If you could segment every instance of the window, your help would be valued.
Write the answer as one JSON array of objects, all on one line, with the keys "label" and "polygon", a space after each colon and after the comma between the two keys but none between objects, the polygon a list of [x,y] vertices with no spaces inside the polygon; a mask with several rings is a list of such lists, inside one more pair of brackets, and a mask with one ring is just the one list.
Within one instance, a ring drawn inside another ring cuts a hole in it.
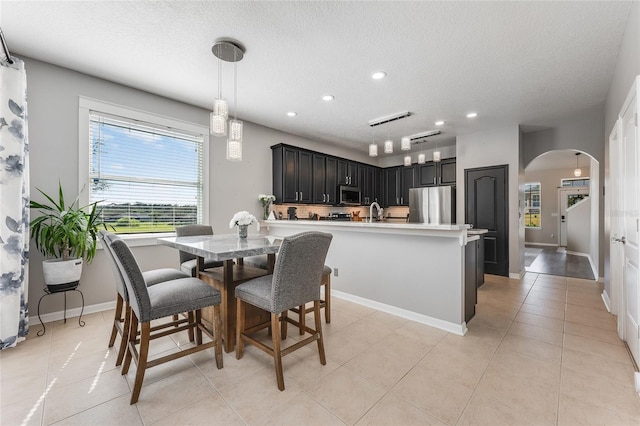
[{"label": "window", "polygon": [[541,229],[541,185],[538,181],[534,183],[525,183],[525,228]]},{"label": "window", "polygon": [[81,97],[81,115],[85,120],[88,175],[80,180],[89,203],[97,201],[102,209],[102,220],[120,234],[153,234],[173,232],[178,225],[202,223],[206,213],[205,140],[208,141],[208,130],[200,126],[106,104],[100,105],[95,101],[86,100],[84,106]]},{"label": "window", "polygon": [[589,178],[563,178],[565,179],[561,179],[561,187],[589,187]]}]

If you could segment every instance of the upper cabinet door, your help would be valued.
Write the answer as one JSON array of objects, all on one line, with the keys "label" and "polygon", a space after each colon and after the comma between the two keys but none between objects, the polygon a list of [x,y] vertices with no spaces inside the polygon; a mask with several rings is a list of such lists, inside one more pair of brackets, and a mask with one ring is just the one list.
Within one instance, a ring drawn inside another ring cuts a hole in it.
[{"label": "upper cabinet door", "polygon": [[299,202],[304,203],[312,203],[313,187],[313,156],[311,152],[304,151],[300,150],[298,154],[298,182]]},{"label": "upper cabinet door", "polygon": [[337,184],[337,167],[338,159],[331,157],[327,157],[325,164],[326,174],[325,189],[327,196],[326,203],[331,204],[336,204]]},{"label": "upper cabinet door", "polygon": [[282,195],[282,202],[295,202],[299,201],[298,188],[298,150],[285,147],[283,151],[283,186],[281,191]]},{"label": "upper cabinet door", "polygon": [[326,192],[325,188],[326,176],[326,167],[325,163],[326,159],[325,155],[313,154],[313,186],[312,203],[318,204],[326,202]]},{"label": "upper cabinet door", "polygon": [[450,158],[448,159],[443,159],[440,163],[440,169],[439,184],[444,185],[456,185],[456,158]]},{"label": "upper cabinet door", "polygon": [[437,168],[436,163],[432,162],[426,162],[428,163],[418,165],[418,179],[417,186],[422,187],[426,187],[433,186],[437,185]]},{"label": "upper cabinet door", "polygon": [[402,166],[402,190],[400,196],[400,205],[409,206],[409,189],[414,188],[416,179],[415,180],[416,171],[415,166]]}]

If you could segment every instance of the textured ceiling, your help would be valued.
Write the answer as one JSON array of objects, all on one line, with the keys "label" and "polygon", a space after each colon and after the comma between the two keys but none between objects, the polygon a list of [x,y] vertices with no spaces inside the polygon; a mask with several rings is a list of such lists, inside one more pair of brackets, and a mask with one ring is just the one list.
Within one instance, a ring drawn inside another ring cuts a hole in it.
[{"label": "textured ceiling", "polygon": [[[0,23],[12,51],[18,56],[24,55],[209,109],[217,89],[217,63],[210,48],[219,37],[232,37],[246,46],[246,56],[238,65],[238,117],[301,136],[363,150],[374,136],[378,142],[390,135],[396,142],[402,136],[433,129],[435,120],[446,120],[441,135],[430,139],[445,143],[457,135],[505,125],[523,125],[523,129],[544,128],[562,116],[604,102],[630,8],[630,2],[283,2],[155,2],[146,1],[118,2],[0,1]],[[413,112],[412,117],[371,129],[368,120],[406,110]],[[232,66],[227,64],[222,75],[226,97],[230,96]],[[375,82],[369,75],[378,69],[387,72],[387,78]],[[464,116],[471,110],[481,115],[472,121]],[[333,94],[336,100],[324,103],[320,96]],[[285,112],[296,111],[299,115],[290,119]]]}]

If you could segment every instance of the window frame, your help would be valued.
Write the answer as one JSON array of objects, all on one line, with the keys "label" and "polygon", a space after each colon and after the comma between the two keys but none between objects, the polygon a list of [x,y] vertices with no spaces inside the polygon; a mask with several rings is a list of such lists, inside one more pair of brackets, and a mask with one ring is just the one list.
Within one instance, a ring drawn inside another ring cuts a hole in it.
[{"label": "window frame", "polygon": [[[79,163],[79,173],[78,177],[80,200],[81,205],[87,205],[89,201],[90,171],[90,112],[93,111],[171,128],[191,133],[202,134],[203,139],[202,214],[203,223],[207,225],[209,217],[209,129],[201,125],[108,102],[80,96],[79,101],[79,136],[78,141]],[[144,246],[157,245],[157,238],[175,236],[175,232],[161,233],[120,234],[121,238],[127,241],[130,246]]]},{"label": "window frame", "polygon": [[[524,195],[525,202],[525,206],[524,217],[525,221],[524,225],[525,229],[536,230],[542,230],[542,199],[541,201],[542,186],[541,182],[525,182]],[[538,187],[539,206],[535,207],[533,206],[527,205],[527,191],[526,187],[529,185],[537,185]],[[540,222],[539,226],[527,226],[526,218],[530,208],[534,208],[539,210]]]}]

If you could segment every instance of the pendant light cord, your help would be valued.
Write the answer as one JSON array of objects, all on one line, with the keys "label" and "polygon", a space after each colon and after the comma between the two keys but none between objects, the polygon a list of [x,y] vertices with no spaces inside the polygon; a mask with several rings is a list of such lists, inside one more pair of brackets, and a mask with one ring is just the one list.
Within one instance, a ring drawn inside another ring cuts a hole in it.
[{"label": "pendant light cord", "polygon": [[234,120],[237,120],[237,56],[237,52],[238,51],[234,50]]}]

